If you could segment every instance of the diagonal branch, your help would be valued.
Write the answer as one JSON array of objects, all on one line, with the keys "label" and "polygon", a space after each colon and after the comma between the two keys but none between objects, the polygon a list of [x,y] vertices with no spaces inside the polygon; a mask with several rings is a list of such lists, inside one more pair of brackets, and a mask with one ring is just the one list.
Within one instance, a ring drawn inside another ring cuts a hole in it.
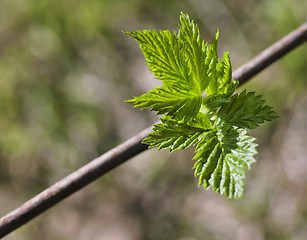
[{"label": "diagonal branch", "polygon": [[272,45],[263,51],[248,62],[237,69],[233,74],[233,79],[239,79],[240,85],[244,83],[251,78],[275,61],[282,57],[289,52],[307,40],[307,21],[305,23]]},{"label": "diagonal branch", "polygon": [[[151,126],[123,143],[107,152],[53,185],[0,219],[0,238],[4,236],[18,228],[67,197],[81,189],[101,176],[105,174],[131,158],[147,149],[149,147],[141,143],[151,130]],[[265,50],[235,71],[233,73],[233,79],[239,79],[241,85],[268,66],[307,40],[307,22]]]}]

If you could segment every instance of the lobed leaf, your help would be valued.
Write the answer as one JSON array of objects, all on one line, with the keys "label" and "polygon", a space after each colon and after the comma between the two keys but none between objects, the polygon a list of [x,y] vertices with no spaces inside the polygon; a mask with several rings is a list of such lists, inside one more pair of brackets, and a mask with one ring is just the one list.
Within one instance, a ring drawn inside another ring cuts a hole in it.
[{"label": "lobed leaf", "polygon": [[183,89],[179,89],[174,87],[158,87],[148,92],[148,93],[127,101],[127,102],[131,103],[136,107],[140,107],[143,109],[147,108],[151,108],[159,114],[164,114],[172,116],[180,121],[184,122],[184,123],[188,122],[195,117],[198,113],[201,106],[202,97],[196,94],[187,91]]},{"label": "lobed leaf", "polygon": [[143,143],[147,144],[151,147],[158,147],[158,150],[169,149],[172,151],[187,148],[196,143],[199,142],[202,137],[207,130],[203,128],[199,128],[179,123],[175,120],[168,117],[164,117],[166,118],[161,118],[162,123],[158,124],[155,124],[153,130],[154,132],[150,133],[148,137],[143,140]]},{"label": "lobed leaf", "polygon": [[160,114],[166,115],[161,118],[161,123],[154,125],[153,132],[142,142],[152,147],[158,147],[158,150],[168,149],[172,151],[187,148],[196,144],[194,160],[195,176],[199,176],[199,184],[207,188],[211,186],[213,190],[231,199],[243,198],[245,169],[250,169],[251,164],[255,162],[254,155],[257,154],[254,138],[247,135],[249,128],[254,128],[265,121],[269,121],[277,117],[276,113],[258,96],[253,93],[244,91],[239,94],[232,95],[240,82],[232,80],[232,70],[228,51],[224,55],[224,59],[218,60],[217,47],[219,32],[208,46],[201,37],[198,27],[187,15],[182,13],[180,17],[179,31],[177,36],[169,31],[156,31],[150,30],[126,32],[138,41],[143,52],[149,68],[155,76],[163,82],[162,86],[155,88],[140,96],[127,101],[142,109],[150,108]]},{"label": "lobed leaf", "polygon": [[251,164],[255,161],[253,156],[257,153],[256,148],[257,144],[253,143],[255,138],[246,135],[247,130],[243,129],[238,129],[228,126],[224,126],[216,131],[208,132],[198,144],[196,150],[196,156],[192,159],[196,160],[194,167],[195,169],[195,176],[199,176],[199,185],[203,185],[206,189],[211,186],[213,190],[231,199],[238,199],[242,198],[244,190],[244,182],[243,180],[245,176],[244,169],[250,169]]},{"label": "lobed leaf", "polygon": [[246,92],[244,89],[240,94],[236,94],[232,96],[229,102],[223,105],[217,114],[218,118],[219,118],[218,123],[222,122],[230,124],[236,126],[240,128],[247,128],[251,129],[255,128],[260,124],[265,122],[263,121],[270,121],[278,117],[276,113],[272,109],[272,107],[265,105],[265,101],[260,96],[256,96],[254,92]]},{"label": "lobed leaf", "polygon": [[181,122],[187,123],[197,116],[202,104],[202,95],[205,90],[207,94],[213,91],[217,94],[215,97],[215,102],[210,101],[209,108],[218,104],[232,94],[238,83],[231,80],[231,68],[229,55],[225,53],[225,58],[218,63],[217,48],[218,31],[213,43],[208,46],[201,37],[197,25],[190,19],[188,15],[182,13],[180,17],[179,31],[178,36],[172,35],[170,31],[156,31],[150,30],[126,32],[138,41],[143,52],[149,68],[155,76],[163,82],[163,86],[154,89],[143,95],[127,101],[138,107],[145,108],[151,108],[159,114],[164,114],[172,116]]},{"label": "lobed leaf", "polygon": [[190,20],[189,16],[181,12],[179,29],[178,40],[185,46],[184,51],[188,59],[187,63],[191,73],[192,84],[196,85],[201,94],[207,87],[209,83],[209,78],[207,73],[209,66],[206,62],[208,49],[207,45],[201,37],[197,26],[194,22]]},{"label": "lobed leaf", "polygon": [[159,32],[152,30],[145,30],[141,31],[124,32],[127,34],[135,38],[139,43],[151,72],[167,86],[177,85],[176,86],[181,85],[193,91],[194,87],[189,76],[189,69],[186,64],[187,60],[186,56],[183,53],[184,46],[177,38],[175,34],[173,36],[169,30]]}]

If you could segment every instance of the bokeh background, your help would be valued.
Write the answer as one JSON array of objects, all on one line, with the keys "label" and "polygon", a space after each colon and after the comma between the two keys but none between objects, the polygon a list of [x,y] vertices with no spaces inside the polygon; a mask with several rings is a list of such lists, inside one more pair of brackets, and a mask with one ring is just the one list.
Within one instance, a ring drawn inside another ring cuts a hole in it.
[{"label": "bokeh background", "polygon": [[[180,12],[188,13],[198,24],[203,37],[209,42],[220,29],[219,54],[229,50],[234,70],[258,53],[306,21],[307,1],[297,0],[167,0],[64,0],[58,1],[36,0],[0,0],[0,214],[4,215],[49,186],[108,150],[157,121],[153,112],[134,109],[124,101],[135,95],[139,95],[160,84],[148,70],[138,45],[132,38],[123,34],[122,30],[159,29],[177,30]],[[258,138],[258,149],[257,162],[246,174],[246,188],[244,200],[230,201],[214,193],[197,187],[197,180],[193,176],[193,149],[170,154],[166,151],[149,150],[141,154],[67,199],[34,220],[4,238],[8,240],[48,239],[59,240],[89,239],[136,240],[164,240],[229,239],[244,240],[283,239],[304,240],[307,234],[307,44],[295,50],[241,87],[262,94],[278,113],[281,118],[250,133]]]}]

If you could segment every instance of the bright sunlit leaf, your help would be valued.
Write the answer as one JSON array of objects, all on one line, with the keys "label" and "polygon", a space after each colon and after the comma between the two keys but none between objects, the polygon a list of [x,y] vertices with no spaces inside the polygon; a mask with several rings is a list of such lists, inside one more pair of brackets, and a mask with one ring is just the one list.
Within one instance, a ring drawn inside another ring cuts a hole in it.
[{"label": "bright sunlit leaf", "polygon": [[200,34],[197,25],[191,20],[187,14],[182,13],[180,17],[179,32],[159,31],[150,30],[125,32],[137,40],[142,50],[149,68],[156,78],[162,81],[162,85],[128,101],[136,107],[143,109],[149,108],[165,116],[161,117],[161,123],[154,125],[153,131],[143,142],[152,147],[158,147],[158,150],[168,149],[172,151],[187,148],[195,144],[195,176],[199,178],[199,184],[207,188],[211,187],[217,192],[231,199],[239,199],[243,197],[245,169],[250,169],[251,164],[255,162],[254,155],[257,154],[255,138],[247,135],[249,129],[255,128],[260,124],[278,117],[271,107],[265,105],[265,101],[253,92],[246,92],[245,90],[238,94],[233,94],[240,82],[232,80],[232,73],[231,64],[228,52],[224,54],[224,58],[219,60],[217,52],[218,31],[211,44],[205,43]]}]

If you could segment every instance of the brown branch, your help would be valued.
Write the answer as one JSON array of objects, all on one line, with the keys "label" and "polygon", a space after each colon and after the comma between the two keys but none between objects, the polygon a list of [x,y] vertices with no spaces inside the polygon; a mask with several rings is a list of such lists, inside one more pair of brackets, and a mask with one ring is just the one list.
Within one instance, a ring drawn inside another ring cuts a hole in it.
[{"label": "brown branch", "polygon": [[282,57],[289,52],[307,40],[307,21],[305,23],[289,34],[266,49],[256,56],[247,63],[238,68],[233,74],[233,79],[239,79],[241,85],[249,79],[254,76],[275,61]]},{"label": "brown branch", "polygon": [[[110,171],[131,158],[147,149],[149,147],[141,143],[141,142],[151,130],[151,126],[120,145],[107,152],[53,185],[5,216],[0,219],[0,237],[4,236],[18,228],[45,211],[59,202],[87,185],[106,173]],[[307,40],[307,23],[306,23],[265,50],[257,56],[237,70],[233,72],[233,79],[239,79],[241,85],[242,84],[269,65],[287,53]]]}]

